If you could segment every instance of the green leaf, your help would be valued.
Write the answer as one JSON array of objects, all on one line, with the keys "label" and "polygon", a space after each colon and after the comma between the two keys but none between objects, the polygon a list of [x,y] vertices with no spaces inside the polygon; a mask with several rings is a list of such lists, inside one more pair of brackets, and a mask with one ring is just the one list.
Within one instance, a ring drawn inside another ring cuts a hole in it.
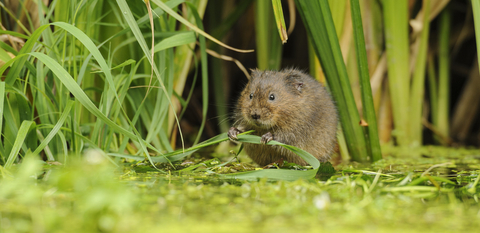
[{"label": "green leaf", "polygon": [[[233,179],[256,180],[262,178],[266,178],[270,180],[286,180],[309,179],[314,178],[320,166],[319,160],[312,155],[305,151],[299,148],[289,145],[284,144],[276,141],[271,141],[266,145],[278,145],[283,147],[293,152],[299,156],[309,164],[311,165],[313,169],[304,171],[293,170],[277,169],[268,169],[252,171],[235,173],[227,174],[220,174],[219,177],[227,179]],[[244,143],[251,143],[260,144],[260,137],[255,135],[238,135],[238,141]],[[228,141],[228,136],[224,133],[221,137],[227,137],[226,139]]]}]

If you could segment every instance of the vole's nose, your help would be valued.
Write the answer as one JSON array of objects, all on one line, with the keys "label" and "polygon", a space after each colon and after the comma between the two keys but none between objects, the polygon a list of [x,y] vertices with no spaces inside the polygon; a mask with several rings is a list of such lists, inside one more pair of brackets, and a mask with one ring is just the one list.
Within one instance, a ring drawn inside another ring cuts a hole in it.
[{"label": "vole's nose", "polygon": [[252,119],[256,120],[260,119],[260,115],[256,113],[255,113],[251,115]]}]

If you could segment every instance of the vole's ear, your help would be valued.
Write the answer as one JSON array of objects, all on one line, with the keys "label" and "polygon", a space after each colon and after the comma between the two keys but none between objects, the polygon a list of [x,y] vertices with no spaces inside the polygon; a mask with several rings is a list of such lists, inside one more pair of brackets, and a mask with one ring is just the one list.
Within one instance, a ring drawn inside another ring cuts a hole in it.
[{"label": "vole's ear", "polygon": [[293,85],[297,88],[295,89],[299,90],[301,92],[304,86],[304,83],[302,82],[298,82]]},{"label": "vole's ear", "polygon": [[251,77],[250,80],[251,80],[257,77],[261,76],[261,75],[263,72],[257,69],[257,68],[255,69],[250,69],[251,73]]},{"label": "vole's ear", "polygon": [[298,75],[292,74],[293,75],[288,75],[286,78],[287,83],[293,86],[294,88],[300,92],[302,92],[303,88],[305,87],[304,83]]}]

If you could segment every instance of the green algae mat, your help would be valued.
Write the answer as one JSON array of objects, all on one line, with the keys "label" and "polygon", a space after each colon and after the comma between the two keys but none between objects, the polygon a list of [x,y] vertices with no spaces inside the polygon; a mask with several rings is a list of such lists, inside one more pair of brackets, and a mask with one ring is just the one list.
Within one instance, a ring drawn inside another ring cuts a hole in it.
[{"label": "green algae mat", "polygon": [[[335,166],[336,171],[332,173],[318,173],[315,178],[290,181],[274,181],[265,179],[246,180],[220,176],[207,171],[219,171],[211,168],[225,163],[217,159],[190,158],[172,165],[184,172],[180,173],[173,168],[163,167],[161,173],[146,162],[125,162],[118,167],[92,152],[81,158],[69,160],[68,164],[48,164],[29,157],[9,171],[3,169],[0,181],[0,232],[320,232],[443,232],[478,231],[480,224],[479,184],[480,168],[480,150],[450,149],[435,147],[424,147],[417,150],[384,148],[385,159],[373,164],[340,164]],[[257,169],[247,163],[232,162],[219,168],[239,171]]]}]

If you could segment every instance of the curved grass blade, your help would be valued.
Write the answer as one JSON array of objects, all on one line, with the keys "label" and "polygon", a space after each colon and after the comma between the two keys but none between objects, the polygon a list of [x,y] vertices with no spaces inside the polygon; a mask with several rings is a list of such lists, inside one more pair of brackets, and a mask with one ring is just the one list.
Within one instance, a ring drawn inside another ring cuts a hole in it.
[{"label": "curved grass blade", "polygon": [[[299,148],[290,145],[284,144],[273,140],[266,144],[269,145],[278,145],[283,147],[295,153],[308,163],[315,169],[317,169],[320,165],[320,164],[319,160],[307,152]],[[238,141],[243,143],[247,143],[260,144],[261,139],[259,136],[253,135],[239,135]]]},{"label": "curved grass blade", "polygon": [[28,40],[29,38],[29,36],[16,32],[7,30],[0,30],[0,35],[9,35],[20,38]]},{"label": "curved grass blade", "polygon": [[[267,145],[276,145],[281,146],[295,153],[312,166],[313,169],[304,171],[289,170],[281,169],[269,169],[236,173],[228,174],[220,174],[220,177],[224,178],[228,178],[250,180],[256,180],[260,178],[266,178],[272,180],[286,180],[309,179],[314,178],[320,166],[319,160],[312,155],[305,151],[299,148],[289,145],[284,144],[276,141],[270,141]],[[251,143],[260,144],[260,137],[255,135],[239,135],[238,140],[243,143]]]},{"label": "curved grass blade", "polygon": [[[255,180],[261,178],[265,178],[273,180],[286,180],[309,179],[315,176],[320,166],[319,160],[312,155],[305,151],[296,147],[288,145],[275,141],[271,141],[267,144],[281,146],[295,153],[311,165],[313,169],[302,171],[279,169],[270,169],[236,173],[228,174],[218,174],[220,178],[229,179],[234,179]],[[193,147],[183,150],[185,151],[179,150],[169,153],[168,153],[161,157],[152,157],[153,162],[163,162],[179,160],[204,147],[220,143],[221,142],[229,140],[227,133],[222,133]],[[249,131],[238,135],[238,141],[244,143],[251,143],[260,144],[260,137],[253,135],[246,135],[253,131]],[[141,156],[134,156],[118,154],[109,154],[109,155],[137,160],[144,160],[145,158]]]},{"label": "curved grass blade", "polygon": [[421,177],[420,177],[411,181],[407,186],[413,186],[422,185],[420,184],[426,181],[431,181],[432,179],[436,181],[438,181],[449,184],[454,185],[457,183],[451,181],[451,180],[442,177],[434,176],[423,176]]},{"label": "curved grass blade", "polygon": [[282,5],[280,0],[272,0],[273,10],[277,27],[278,29],[279,35],[283,45],[284,44],[287,42],[288,38],[287,29],[286,31],[286,26],[283,13]]},{"label": "curved grass blade", "polygon": [[[168,153],[165,154],[160,157],[151,157],[152,161],[157,162],[166,162],[179,160],[187,156],[204,147],[210,146],[225,141],[229,140],[226,132],[222,134],[218,135],[200,143],[192,147],[188,148],[184,150],[178,150]],[[109,155],[137,160],[137,161],[141,161],[145,159],[145,157],[141,156],[124,155],[124,154],[111,153]],[[244,134],[250,133],[252,131],[243,133]]]},{"label": "curved grass blade", "polygon": [[160,42],[155,45],[154,48],[154,52],[159,52],[159,51],[174,47],[197,42],[196,41],[196,38],[194,32],[181,32],[164,39]]}]

